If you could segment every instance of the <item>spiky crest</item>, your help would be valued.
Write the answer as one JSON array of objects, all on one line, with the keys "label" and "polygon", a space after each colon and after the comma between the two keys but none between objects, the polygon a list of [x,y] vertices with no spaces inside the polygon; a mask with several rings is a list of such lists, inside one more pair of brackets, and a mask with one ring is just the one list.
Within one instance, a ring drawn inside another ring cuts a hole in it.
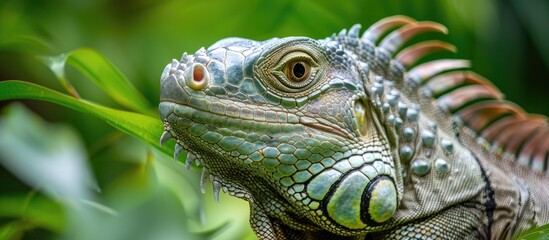
[{"label": "spiky crest", "polygon": [[[477,142],[482,144],[487,152],[509,157],[521,165],[526,165],[535,170],[549,175],[548,167],[549,161],[549,125],[547,117],[529,114],[514,104],[505,100],[503,95],[493,84],[476,73],[462,70],[470,67],[468,61],[451,59],[444,59],[427,62],[411,68],[419,59],[432,52],[443,50],[455,52],[454,45],[439,41],[425,41],[400,50],[409,40],[420,33],[431,31],[447,33],[447,29],[440,24],[429,22],[419,22],[406,16],[393,16],[381,20],[374,24],[359,38],[360,25],[353,26],[348,32],[344,29],[337,35],[332,36],[329,40],[337,41],[354,54],[358,61],[365,63],[361,65],[366,72],[373,71],[372,86],[369,90],[372,96],[379,96],[381,100],[377,102],[378,106],[386,114],[381,114],[389,124],[400,126],[405,117],[407,105],[395,106],[401,94],[410,101],[412,106],[422,106],[421,112],[441,125],[440,112],[444,113],[447,124],[459,123],[476,133]],[[404,113],[400,117],[390,114],[388,109],[392,107],[399,108],[398,111]]]}]

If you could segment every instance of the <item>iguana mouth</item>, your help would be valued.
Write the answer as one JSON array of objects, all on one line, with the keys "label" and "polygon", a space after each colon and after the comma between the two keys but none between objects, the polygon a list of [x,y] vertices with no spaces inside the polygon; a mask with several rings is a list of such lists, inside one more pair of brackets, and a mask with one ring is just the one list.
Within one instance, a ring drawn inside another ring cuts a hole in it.
[{"label": "iguana mouth", "polygon": [[[196,90],[189,86],[185,79],[183,71],[174,71],[162,79],[162,85],[168,94],[162,96],[160,105],[160,109],[162,118],[167,119],[172,113],[181,118],[187,118],[202,124],[213,124],[219,127],[231,127],[246,126],[250,127],[254,130],[268,129],[269,125],[276,124],[299,124],[320,131],[346,138],[350,137],[351,133],[333,124],[320,122],[323,120],[319,120],[306,116],[298,116],[278,106],[266,106],[256,105],[252,108],[248,105],[238,101],[212,96],[205,94],[203,90]],[[240,121],[240,124],[235,124],[235,121]]]},{"label": "iguana mouth", "polygon": [[345,138],[349,136],[348,135],[340,129],[329,126],[328,125],[316,122],[307,122],[303,120],[305,118],[300,118],[300,122],[304,125],[308,127],[310,127],[316,129],[320,131],[326,132],[338,135]]},{"label": "iguana mouth", "polygon": [[320,131],[340,136],[347,139],[349,135],[341,129],[321,123],[310,117],[298,117],[298,122],[290,122],[288,121],[284,122],[272,120],[271,121],[257,122],[252,119],[242,118],[230,116],[221,112],[209,111],[205,111],[193,106],[183,104],[180,102],[164,100],[160,102],[161,115],[166,122],[172,114],[180,118],[189,119],[195,122],[203,124],[212,124],[218,127],[234,128],[238,126],[233,125],[235,121],[240,121],[241,125],[246,126],[252,130],[256,131],[260,131],[274,125],[286,125],[284,124],[300,125]]}]

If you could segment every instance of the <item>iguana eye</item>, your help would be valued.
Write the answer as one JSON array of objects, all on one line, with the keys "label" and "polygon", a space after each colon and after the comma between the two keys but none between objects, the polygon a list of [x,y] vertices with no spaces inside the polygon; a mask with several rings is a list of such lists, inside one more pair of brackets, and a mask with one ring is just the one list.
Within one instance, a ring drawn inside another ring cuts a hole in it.
[{"label": "iguana eye", "polygon": [[293,40],[289,46],[282,47],[278,46],[265,51],[256,61],[253,69],[255,77],[265,85],[271,91],[269,93],[277,96],[290,97],[297,99],[306,96],[319,88],[318,84],[319,80],[323,80],[324,71],[330,68],[325,68],[327,61],[326,56],[322,53],[323,49],[309,40],[300,39],[303,41]]},{"label": "iguana eye", "polygon": [[309,78],[310,74],[311,66],[307,61],[299,60],[295,60],[290,62],[285,66],[284,72],[287,78],[291,81],[297,82],[301,82],[306,80]]},{"label": "iguana eye", "polygon": [[319,69],[318,63],[308,54],[304,52],[296,51],[287,54],[280,60],[276,67],[274,67],[272,72],[278,81],[272,82],[275,87],[286,92],[302,91],[313,84]]}]

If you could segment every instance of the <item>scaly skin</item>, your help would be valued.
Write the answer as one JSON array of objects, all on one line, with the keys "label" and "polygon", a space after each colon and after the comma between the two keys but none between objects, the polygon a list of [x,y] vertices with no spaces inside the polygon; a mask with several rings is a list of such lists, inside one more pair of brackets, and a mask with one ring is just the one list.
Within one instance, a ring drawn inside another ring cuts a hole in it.
[{"label": "scaly skin", "polygon": [[[458,60],[445,60],[406,70],[419,56],[434,50],[451,48],[447,44],[436,42],[402,51],[393,59],[392,54],[410,37],[424,31],[446,31],[442,26],[427,22],[419,23],[409,18],[397,16],[383,20],[358,37],[359,26],[320,41],[298,36],[260,42],[237,38],[223,39],[207,49],[202,49],[168,65],[162,74],[160,113],[166,129],[161,142],[173,137],[177,141],[175,157],[183,150],[189,151],[187,165],[198,159],[203,166],[203,181],[212,180],[216,197],[220,189],[249,202],[251,210],[251,226],[260,239],[353,239],[376,238],[398,239],[413,238],[451,239],[474,238],[509,238],[528,228],[549,222],[547,177],[515,164],[513,157],[498,155],[486,150],[491,143],[477,144],[478,135],[474,128],[451,114],[454,107],[465,106],[456,95],[437,99],[430,97],[444,90],[444,86],[434,80],[422,88],[419,83],[445,70],[467,67],[467,62]],[[376,47],[376,40],[387,28],[407,25],[391,34]],[[501,101],[493,87],[487,85],[486,91],[469,90]],[[454,79],[478,79],[471,72]]]}]

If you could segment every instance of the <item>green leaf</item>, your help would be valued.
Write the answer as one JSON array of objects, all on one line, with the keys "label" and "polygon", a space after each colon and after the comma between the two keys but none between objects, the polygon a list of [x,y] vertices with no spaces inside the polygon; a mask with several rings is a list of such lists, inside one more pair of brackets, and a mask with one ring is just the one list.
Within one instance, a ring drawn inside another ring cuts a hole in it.
[{"label": "green leaf", "polygon": [[39,58],[43,63],[47,65],[59,81],[61,84],[67,91],[70,95],[76,98],[80,98],[79,94],[69,81],[67,79],[65,75],[65,68],[66,58],[67,58],[66,54],[62,54],[58,56],[44,57],[39,57]]},{"label": "green leaf", "polygon": [[114,109],[98,105],[82,99],[77,99],[50,89],[34,84],[26,82],[14,80],[0,82],[0,100],[19,99],[30,99],[47,101],[62,105],[91,115],[103,120],[123,132],[141,139],[152,146],[160,150],[166,154],[171,155],[174,144],[173,142],[169,142],[162,147],[159,143],[159,139],[163,131],[163,125],[159,118],[155,118],[142,114],[119,110]]},{"label": "green leaf", "polygon": [[51,47],[45,42],[38,38],[34,36],[23,35],[15,34],[5,34],[0,40],[0,49],[12,50],[16,50],[18,51],[31,53],[51,51]]},{"label": "green leaf", "polygon": [[549,239],[549,224],[543,226],[531,229],[523,233],[519,236],[514,238],[516,240],[544,240]]},{"label": "green leaf", "polygon": [[38,116],[27,109],[21,104],[14,103],[5,109],[5,114],[1,115],[0,122],[0,163],[23,181],[34,188],[42,190],[49,196],[53,198],[61,198],[67,200],[77,201],[85,199],[90,200],[94,197],[92,189],[97,189],[97,184],[89,168],[84,145],[74,129],[66,125],[58,124],[51,124],[44,121]]},{"label": "green leaf", "polygon": [[[63,208],[56,202],[34,192],[29,193],[31,194],[21,195],[23,194],[9,195],[4,195],[0,196],[0,217],[5,218],[16,218],[24,221],[28,224],[25,229],[29,227],[39,227],[47,229],[54,232],[60,232],[65,228],[66,218]],[[9,231],[9,227],[5,227],[3,231]]]},{"label": "green leaf", "polygon": [[61,83],[73,96],[78,97],[74,90],[67,80],[64,73],[65,69],[65,62],[79,70],[91,80],[114,100],[123,106],[138,112],[153,116],[155,112],[151,111],[151,106],[120,71],[100,53],[93,49],[85,48],[80,48],[58,56],[48,57],[40,57],[41,60],[50,68]]},{"label": "green leaf", "polygon": [[14,221],[5,224],[0,227],[0,239],[22,239],[22,235],[23,236],[25,231],[31,230],[35,227],[31,224],[23,221]]}]

